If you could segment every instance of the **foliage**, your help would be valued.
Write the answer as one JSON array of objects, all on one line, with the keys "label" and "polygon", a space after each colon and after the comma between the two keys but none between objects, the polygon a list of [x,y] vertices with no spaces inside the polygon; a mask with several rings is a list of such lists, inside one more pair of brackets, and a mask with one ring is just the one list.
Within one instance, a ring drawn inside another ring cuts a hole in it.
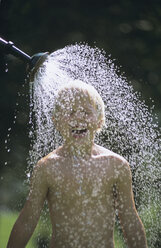
[{"label": "foliage", "polygon": [[[144,225],[146,232],[148,243],[150,248],[158,248],[161,247],[161,218],[160,220],[161,212],[161,208],[159,200],[158,202],[154,202],[149,206],[151,207],[145,207],[141,209],[140,210],[140,216],[144,224]],[[153,247],[152,247],[151,242],[153,239],[155,240],[154,245]]]},{"label": "foliage", "polygon": [[[161,43],[161,1],[133,1],[129,0],[93,2],[88,0],[84,3],[78,0],[56,1],[47,0],[39,1],[30,1],[14,0],[12,1],[0,1],[0,25],[2,38],[13,41],[19,48],[30,55],[34,54],[41,51],[47,51],[51,52],[67,45],[77,42],[86,42],[93,46],[97,45],[100,49],[104,49],[107,55],[111,54],[118,68],[118,73],[124,74],[132,84],[136,90],[140,91],[147,104],[151,107],[153,103],[150,98],[154,99],[155,103],[155,113],[157,113],[161,121],[161,112],[160,107],[161,89],[160,85],[161,69],[160,71],[161,63],[160,57]],[[9,71],[5,75],[0,75],[1,81],[0,102],[1,122],[0,124],[2,145],[0,153],[2,165],[6,162],[6,158],[11,163],[7,165],[15,167],[20,163],[23,170],[26,166],[26,157],[29,146],[28,131],[28,114],[29,110],[28,103],[29,99],[28,94],[29,88],[27,82],[24,86],[21,86],[25,79],[26,75],[24,63],[18,59],[12,56],[8,56],[7,60]],[[11,153],[6,153],[5,147],[8,146],[4,144],[8,134],[10,135],[11,141],[8,140],[8,145],[11,149]],[[14,125],[14,116],[16,116],[16,125]],[[0,170],[6,169],[1,165]],[[11,126],[11,132],[7,131]],[[15,105],[18,101],[19,106]]]},{"label": "foliage", "polygon": [[[160,58],[161,46],[161,1],[139,0],[133,1],[129,0],[111,1],[80,1],[70,0],[63,1],[39,0],[31,1],[14,0],[0,1],[0,2],[0,25],[2,38],[13,41],[19,48],[30,55],[34,54],[41,51],[47,51],[51,52],[67,45],[77,42],[86,42],[92,46],[97,46],[101,49],[104,49],[107,55],[111,54],[118,68],[118,73],[125,75],[136,90],[141,92],[141,96],[150,108],[153,104],[150,98],[154,99],[155,106],[154,113],[158,115],[161,124],[161,109],[160,105],[161,93],[161,87],[160,83],[161,73],[161,62]],[[8,56],[6,60],[9,70],[6,74],[0,75],[1,86],[0,97],[0,109],[1,117],[0,128],[1,144],[0,155],[1,159],[0,172],[0,207],[14,209],[18,210],[23,204],[26,194],[26,190],[23,184],[27,163],[28,151],[30,147],[30,142],[28,137],[29,127],[29,89],[27,81],[24,83],[26,76],[26,66],[23,62],[12,56]],[[147,226],[156,224],[149,221],[148,211],[142,214]],[[10,230],[6,226],[4,230]]]},{"label": "foliage", "polygon": [[[160,53],[161,47],[160,43],[161,37],[161,1],[133,1],[129,0],[93,2],[88,0],[84,4],[80,1],[69,0],[65,1],[53,1],[49,0],[37,1],[39,0],[31,1],[14,0],[12,1],[0,1],[0,19],[1,35],[3,39],[11,40],[21,49],[30,55],[34,54],[41,51],[47,51],[51,52],[67,45],[77,42],[86,42],[93,46],[97,45],[100,49],[104,49],[107,55],[111,54],[118,68],[118,73],[124,74],[133,85],[135,89],[140,91],[147,104],[151,107],[153,103],[150,98],[154,99],[155,103],[155,111],[160,119],[161,113],[160,106],[161,90],[159,78],[161,77],[161,66]],[[29,133],[28,115],[29,109],[28,104],[29,98],[28,94],[29,90],[28,84],[22,85],[26,77],[25,64],[18,59],[12,56],[8,56],[7,61],[9,70],[7,74],[1,75],[0,108],[1,116],[1,136],[2,144],[0,153],[2,165],[0,171],[5,170],[4,162],[9,161],[8,166],[16,168],[21,167],[25,171],[27,153],[29,146],[28,131]],[[8,147],[12,150],[7,154]],[[16,115],[16,125],[14,125],[15,119]],[[11,128],[10,133],[7,129]]]}]

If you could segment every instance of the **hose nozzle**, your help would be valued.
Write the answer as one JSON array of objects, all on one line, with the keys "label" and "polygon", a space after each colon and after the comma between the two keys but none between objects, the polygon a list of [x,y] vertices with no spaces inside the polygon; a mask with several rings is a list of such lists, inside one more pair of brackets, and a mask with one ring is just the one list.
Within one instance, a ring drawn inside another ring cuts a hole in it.
[{"label": "hose nozzle", "polygon": [[28,64],[28,71],[31,71],[32,76],[33,75],[41,64],[44,62],[49,53],[47,52],[42,53],[38,53],[32,56],[32,57],[25,53],[23,51],[16,47],[12,41],[7,41],[1,38],[0,39],[0,53],[2,54],[1,57],[0,63],[4,73],[5,72],[7,71],[5,60],[5,55],[11,54],[17,57],[22,60]]}]

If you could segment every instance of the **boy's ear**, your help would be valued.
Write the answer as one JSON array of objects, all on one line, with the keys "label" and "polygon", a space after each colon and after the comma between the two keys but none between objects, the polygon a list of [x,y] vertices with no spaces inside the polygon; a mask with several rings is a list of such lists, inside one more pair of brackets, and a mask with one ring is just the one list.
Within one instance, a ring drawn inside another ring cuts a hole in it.
[{"label": "boy's ear", "polygon": [[52,115],[52,120],[56,129],[58,130],[58,126],[59,128],[58,123],[55,117],[53,116]]},{"label": "boy's ear", "polygon": [[52,116],[52,120],[55,126],[56,126],[57,123],[55,118],[56,117]]},{"label": "boy's ear", "polygon": [[100,128],[102,124],[102,120],[101,119],[98,123],[98,128]]},{"label": "boy's ear", "polygon": [[103,121],[101,119],[98,123],[98,128],[100,129],[102,125]]}]

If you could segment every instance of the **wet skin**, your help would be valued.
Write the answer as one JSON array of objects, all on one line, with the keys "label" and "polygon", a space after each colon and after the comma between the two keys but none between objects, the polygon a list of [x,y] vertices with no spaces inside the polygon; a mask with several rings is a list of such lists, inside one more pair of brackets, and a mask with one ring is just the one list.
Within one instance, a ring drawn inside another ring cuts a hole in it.
[{"label": "wet skin", "polygon": [[[53,231],[50,248],[73,248],[78,247],[82,248],[87,247],[114,248],[113,236],[113,232],[115,220],[115,210],[118,209],[121,222],[130,248],[135,247],[141,248],[146,247],[145,235],[143,227],[135,208],[131,186],[131,176],[129,167],[126,160],[116,154],[111,152],[104,148],[93,144],[91,156],[80,159],[66,156],[66,149],[62,147],[40,160],[34,171],[32,181],[30,194],[28,199],[29,211],[28,215],[32,214],[32,218],[28,225],[31,229],[31,223],[35,223],[39,216],[44,200],[47,199],[50,211],[51,220]],[[26,204],[23,211],[28,212],[28,208]]]},{"label": "wet skin", "polygon": [[61,149],[54,154],[47,156],[42,163],[46,163],[46,167],[45,171],[47,180],[48,190],[47,196],[51,217],[53,229],[53,239],[50,247],[99,247],[101,248],[106,247],[113,248],[113,235],[114,219],[115,213],[113,187],[116,182],[114,179],[114,169],[112,159],[113,161],[112,153],[106,151],[100,147],[94,146],[91,157],[87,160],[75,161],[70,158],[64,158],[61,154]]},{"label": "wet skin", "polygon": [[147,248],[144,229],[140,219],[136,211],[134,203],[131,182],[131,174],[129,166],[126,160],[120,156],[104,148],[94,144],[94,139],[95,133],[100,124],[97,114],[93,106],[85,96],[81,100],[79,95],[79,100],[75,97],[75,101],[67,104],[59,115],[59,118],[53,118],[56,127],[60,132],[64,138],[64,142],[63,146],[54,151],[47,156],[41,159],[35,167],[32,176],[30,192],[28,198],[12,231],[7,248],[20,248],[25,247],[35,228],[39,218],[45,199],[47,199],[49,207],[53,232],[50,247],[55,248],[114,248],[113,233],[115,218],[115,210],[117,208],[128,245],[131,248]]}]

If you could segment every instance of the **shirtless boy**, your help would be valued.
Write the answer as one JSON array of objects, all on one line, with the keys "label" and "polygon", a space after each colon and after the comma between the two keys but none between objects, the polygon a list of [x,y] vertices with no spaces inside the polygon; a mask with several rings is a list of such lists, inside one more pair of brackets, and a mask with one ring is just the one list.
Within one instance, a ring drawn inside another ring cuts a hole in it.
[{"label": "shirtless boy", "polygon": [[35,167],[33,173],[30,192],[27,200],[12,230],[7,248],[24,248],[34,231],[38,221],[45,199],[47,199],[49,207],[53,232],[50,247],[53,248],[114,248],[114,241],[113,237],[115,220],[115,213],[117,209],[123,231],[128,248],[147,248],[146,238],[143,225],[136,211],[132,191],[130,167],[124,158],[94,143],[95,134],[103,126],[105,121],[103,101],[97,91],[91,86],[77,80],[76,82],[70,83],[59,90],[54,104],[53,119],[55,126],[62,136],[64,141],[63,145],[39,161]]}]

